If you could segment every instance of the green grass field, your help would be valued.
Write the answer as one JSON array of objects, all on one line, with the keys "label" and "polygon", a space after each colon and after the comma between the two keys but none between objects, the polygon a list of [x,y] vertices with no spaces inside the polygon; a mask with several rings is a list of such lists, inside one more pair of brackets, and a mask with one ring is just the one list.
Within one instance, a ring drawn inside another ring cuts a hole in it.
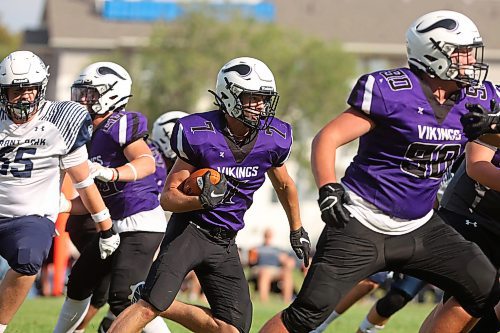
[{"label": "green grass field", "polygon": [[[8,333],[48,333],[52,332],[56,322],[59,311],[63,302],[63,297],[56,298],[34,298],[26,300],[22,307],[6,331]],[[383,331],[385,333],[407,333],[418,332],[420,324],[430,311],[433,305],[429,303],[423,305],[412,302],[404,309],[394,316]],[[355,333],[359,323],[365,316],[372,304],[371,300],[362,300],[334,322],[326,332],[347,333]],[[272,301],[265,305],[254,299],[254,309],[253,322],[251,332],[258,332],[259,328],[271,317],[286,306],[274,297]],[[98,315],[92,322],[87,332],[96,332],[97,327],[102,317],[105,313],[105,310],[101,310]],[[180,333],[189,332],[188,330],[172,322],[167,321],[170,328],[173,333]]]}]

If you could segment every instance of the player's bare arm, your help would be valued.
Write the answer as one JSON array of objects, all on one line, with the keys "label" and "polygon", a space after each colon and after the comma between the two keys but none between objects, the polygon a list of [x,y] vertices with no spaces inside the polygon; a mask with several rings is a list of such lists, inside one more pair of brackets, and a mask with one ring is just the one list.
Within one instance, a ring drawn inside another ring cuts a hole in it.
[{"label": "player's bare arm", "polygon": [[[85,161],[85,162],[70,168],[66,169],[68,174],[77,188],[80,198],[87,209],[92,215],[106,210],[106,207],[98,190],[93,181],[89,182],[89,186],[83,186],[90,176],[89,164]],[[104,218],[101,222],[97,224],[98,228],[102,231],[110,229],[112,226],[112,222],[108,212],[107,218]],[[78,188],[78,184],[81,184],[81,188]]]},{"label": "player's bare arm", "polygon": [[191,173],[196,170],[196,167],[178,158],[175,163],[167,178],[160,200],[162,208],[167,211],[178,212],[183,212],[202,209],[198,196],[189,196],[183,193],[180,189],[180,187],[184,180],[188,178]]},{"label": "player's bare arm", "polygon": [[299,203],[297,189],[295,183],[287,171],[286,165],[282,165],[282,166],[269,169],[267,173],[276,192],[279,200],[285,211],[290,225],[290,230],[298,230],[302,225],[300,217]]},{"label": "player's bare arm", "polygon": [[492,159],[496,152],[491,148],[475,142],[469,142],[466,147],[466,156],[467,162],[466,166],[468,175],[473,179],[482,184],[496,191],[500,191],[500,170],[495,165],[491,163]]},{"label": "player's bare arm", "polygon": [[154,173],[156,168],[155,164],[155,160],[150,149],[145,141],[141,139],[139,139],[130,144],[123,150],[126,157],[130,162],[122,166],[117,168],[120,175],[120,181],[132,181],[141,179]]},{"label": "player's bare arm", "polygon": [[375,125],[373,121],[354,108],[351,107],[328,123],[315,137],[312,144],[311,162],[312,166],[312,171],[318,187],[330,183],[337,183],[337,180],[334,168],[324,168],[323,165],[330,165],[335,162],[337,148],[358,138],[372,129]]}]

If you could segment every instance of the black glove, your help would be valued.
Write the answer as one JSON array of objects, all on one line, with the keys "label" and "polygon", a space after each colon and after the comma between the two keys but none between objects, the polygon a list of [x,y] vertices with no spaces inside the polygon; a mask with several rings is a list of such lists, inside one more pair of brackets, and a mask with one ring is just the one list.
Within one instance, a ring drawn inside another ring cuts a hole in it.
[{"label": "black glove", "polygon": [[[473,141],[483,134],[490,133],[500,133],[499,119],[500,119],[499,113],[500,108],[498,103],[493,98],[490,102],[490,108],[491,112],[479,104],[473,104],[467,103],[465,106],[470,112],[462,116],[460,120],[464,129],[465,134],[469,141]],[[496,127],[492,129],[492,125],[496,125]]]},{"label": "black glove", "polygon": [[296,254],[299,259],[303,259],[305,267],[309,267],[309,260],[311,245],[310,240],[307,233],[303,227],[301,227],[297,230],[290,232],[290,241],[292,248]]},{"label": "black glove", "polygon": [[203,176],[203,185],[201,194],[199,195],[199,199],[204,209],[211,209],[215,207],[221,203],[224,199],[227,188],[227,181],[224,175],[221,172],[219,182],[215,185],[211,183],[210,178],[210,171],[207,171]]},{"label": "black glove", "polygon": [[350,204],[351,200],[342,185],[338,183],[329,183],[322,186],[319,190],[319,197],[318,202],[321,212],[321,219],[328,225],[338,228],[344,228],[350,220],[350,213],[343,206],[344,203]]}]

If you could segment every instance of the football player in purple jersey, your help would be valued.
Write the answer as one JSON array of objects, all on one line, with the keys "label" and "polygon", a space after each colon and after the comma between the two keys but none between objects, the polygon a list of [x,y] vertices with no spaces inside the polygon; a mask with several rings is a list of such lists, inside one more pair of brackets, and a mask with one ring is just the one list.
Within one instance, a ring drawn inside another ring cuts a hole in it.
[{"label": "football player in purple jersey", "polygon": [[[90,244],[97,233],[93,222],[89,214],[84,215],[70,215],[66,224],[66,229],[72,242],[81,254],[86,246]],[[80,324],[75,331],[75,333],[84,332],[88,325],[100,309],[107,303],[108,297],[109,285],[111,274],[107,274],[106,276],[101,278],[98,285],[93,292],[88,311]],[[158,145],[148,138],[147,143],[155,159],[156,167],[154,175],[158,188],[160,194],[162,190],[165,182],[167,171],[167,163],[162,154]],[[98,329],[99,333],[107,331],[111,325],[112,322],[116,317],[109,309],[107,313],[100,322]],[[130,291],[132,295],[134,290]]]},{"label": "football player in purple jersey", "polygon": [[88,155],[86,145],[91,135],[91,120],[84,107],[76,103],[67,101],[54,102],[44,99],[48,80],[48,68],[38,56],[28,51],[14,51],[0,62],[0,247],[0,255],[7,260],[10,267],[0,285],[0,332],[4,332],[31,288],[36,276],[49,252],[55,232],[55,223],[60,207],[62,178],[66,172],[84,201],[94,224],[100,232],[96,238],[96,249],[98,260],[102,262],[114,252],[120,243],[120,237],[112,231],[112,223],[109,212],[93,182],[87,162]]},{"label": "football player in purple jersey", "polygon": [[[499,298],[497,270],[477,245],[467,241],[433,211],[433,207],[442,177],[457,158],[463,153],[467,141],[459,118],[467,112],[466,103],[476,103],[487,107],[491,98],[497,96],[496,86],[484,80],[488,67],[483,61],[483,42],[476,26],[467,16],[451,11],[435,11],[418,18],[407,30],[407,51],[409,67],[378,71],[364,75],[358,80],[348,99],[349,108],[325,126],[314,138],[312,146],[312,168],[319,191],[319,204],[322,219],[326,225],[319,239],[316,253],[298,296],[290,306],[265,324],[260,332],[309,332],[323,322],[339,301],[357,282],[376,271],[393,270],[419,278],[450,292],[453,296],[436,314],[433,323],[421,332],[466,332]],[[336,177],[334,166],[337,148],[359,137],[358,152],[341,180]]]},{"label": "football player in purple jersey", "polygon": [[[131,94],[132,81],[127,71],[119,65],[111,62],[97,62],[86,67],[75,81],[71,89],[72,100],[86,106],[91,116],[94,129],[90,146],[91,171],[101,194],[110,211],[114,229],[121,236],[121,243],[115,253],[106,260],[98,261],[95,239],[86,246],[72,269],[67,286],[67,294],[54,333],[72,332],[79,325],[88,309],[92,295],[102,278],[110,274],[108,303],[113,314],[117,315],[130,304],[131,287],[144,280],[163,237],[167,224],[164,212],[159,203],[159,191],[155,175],[155,159],[145,140],[148,131],[146,118],[140,113],[124,110]],[[164,321],[160,317],[144,328],[144,332],[170,332]],[[79,213],[78,208],[73,205],[72,213]]]},{"label": "football player in purple jersey", "polygon": [[[244,214],[253,203],[253,194],[264,182],[267,173],[288,217],[291,246],[307,266],[310,247],[309,238],[301,223],[296,185],[288,173],[285,163],[290,155],[292,140],[292,130],[290,125],[274,117],[278,98],[274,76],[268,67],[260,60],[248,57],[232,59],[219,70],[214,94],[218,110],[193,114],[180,119],[174,127],[171,144],[178,157],[167,179],[161,200],[162,206],[173,213],[157,259],[150,270],[142,295],[142,299],[124,311],[115,321],[109,332],[137,332],[148,322],[159,315],[178,322],[194,332],[249,332],[252,320],[252,307],[248,286],[239,257],[235,237],[238,231],[244,227]],[[178,302],[174,299],[186,274],[194,269],[210,305],[210,309]],[[178,188],[193,171],[206,167],[215,169],[221,173],[221,181],[217,184],[211,184],[208,171],[203,178],[202,193],[198,196],[186,196]]]}]

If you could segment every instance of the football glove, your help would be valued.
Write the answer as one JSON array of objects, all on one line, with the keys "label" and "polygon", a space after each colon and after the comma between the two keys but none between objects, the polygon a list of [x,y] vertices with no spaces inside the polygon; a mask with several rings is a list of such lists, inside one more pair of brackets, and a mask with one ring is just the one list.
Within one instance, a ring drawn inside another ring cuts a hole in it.
[{"label": "football glove", "polygon": [[352,204],[349,196],[342,185],[338,183],[329,183],[322,186],[319,190],[319,197],[318,202],[321,212],[321,219],[328,225],[337,228],[344,228],[349,221],[351,216],[349,212],[344,208],[343,204]]},{"label": "football glove", "polygon": [[106,182],[113,182],[118,180],[118,173],[116,169],[114,168],[110,168],[104,167],[98,163],[94,161],[90,167],[90,173],[91,177],[96,178],[101,181]]},{"label": "football glove", "polygon": [[303,259],[305,267],[309,267],[309,259],[311,247],[310,238],[309,240],[308,234],[303,227],[301,227],[294,231],[290,231],[290,243],[292,248],[296,254],[299,259]]},{"label": "football glove", "polygon": [[120,244],[120,236],[111,228],[100,232],[99,245],[100,255],[103,260],[107,258],[112,255],[115,250],[117,249]]},{"label": "football glove", "polygon": [[480,136],[487,133],[500,133],[500,106],[493,98],[490,102],[490,112],[480,104],[473,104],[467,103],[465,106],[470,112],[462,116],[460,120],[464,129],[464,132],[470,142],[476,139]]},{"label": "football glove", "polygon": [[203,184],[201,192],[199,199],[203,208],[206,209],[212,209],[220,204],[224,199],[227,188],[227,181],[225,176],[221,173],[219,182],[214,185],[210,180],[210,172],[208,171],[202,176]]}]

